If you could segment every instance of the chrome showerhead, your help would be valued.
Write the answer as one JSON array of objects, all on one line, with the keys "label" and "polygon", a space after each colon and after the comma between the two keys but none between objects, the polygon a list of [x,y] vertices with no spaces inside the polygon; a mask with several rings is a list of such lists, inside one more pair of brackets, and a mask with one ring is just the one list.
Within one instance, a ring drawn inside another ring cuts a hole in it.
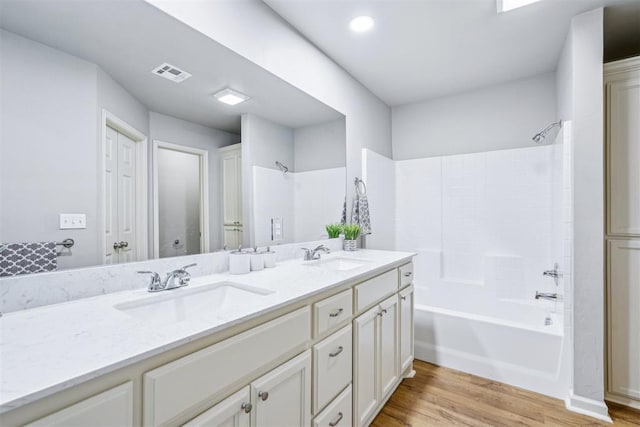
[{"label": "chrome showerhead", "polygon": [[288,167],[287,167],[278,161],[275,161],[276,166],[278,166],[283,173],[284,174],[285,174],[289,171]]},{"label": "chrome showerhead", "polygon": [[562,122],[560,119],[560,121],[552,123],[543,130],[532,137],[532,139],[535,143],[540,144],[544,141],[547,135],[547,134],[552,128],[556,127],[560,127],[562,126]]}]

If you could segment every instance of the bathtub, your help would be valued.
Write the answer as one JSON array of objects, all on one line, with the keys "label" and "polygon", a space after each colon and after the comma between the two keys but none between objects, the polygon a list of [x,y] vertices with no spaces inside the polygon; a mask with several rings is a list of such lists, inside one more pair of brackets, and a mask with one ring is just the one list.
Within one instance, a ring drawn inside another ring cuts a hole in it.
[{"label": "bathtub", "polygon": [[[565,345],[562,311],[552,312],[558,308],[541,301],[499,300],[489,311],[483,301],[475,301],[473,312],[467,307],[457,306],[449,300],[443,309],[442,304],[434,305],[423,304],[429,299],[421,289],[416,289],[415,310],[415,355],[417,359],[509,384],[554,397],[563,399],[567,396],[569,387],[568,350]],[[462,298],[464,304],[470,300]]]}]

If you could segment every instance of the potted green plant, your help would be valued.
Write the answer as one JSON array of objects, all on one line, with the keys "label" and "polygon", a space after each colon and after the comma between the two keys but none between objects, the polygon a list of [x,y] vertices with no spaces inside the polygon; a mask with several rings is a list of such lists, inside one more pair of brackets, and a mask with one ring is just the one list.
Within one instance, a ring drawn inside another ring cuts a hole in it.
[{"label": "potted green plant", "polygon": [[325,228],[327,232],[329,238],[338,238],[342,232],[343,230],[343,225],[340,223],[336,223],[334,224],[329,224],[325,226]]},{"label": "potted green plant", "polygon": [[344,244],[344,251],[353,251],[357,250],[357,246],[356,242],[361,230],[359,224],[347,224],[343,226],[344,239],[345,237]]}]

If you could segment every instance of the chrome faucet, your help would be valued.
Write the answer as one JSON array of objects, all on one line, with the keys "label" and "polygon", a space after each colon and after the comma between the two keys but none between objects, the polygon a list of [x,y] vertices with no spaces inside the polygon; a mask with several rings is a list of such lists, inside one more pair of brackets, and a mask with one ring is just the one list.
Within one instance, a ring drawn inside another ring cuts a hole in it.
[{"label": "chrome faucet", "polygon": [[561,295],[560,295],[556,293],[547,293],[536,291],[535,298],[536,300],[541,299],[556,301],[561,299]]},{"label": "chrome faucet", "polygon": [[139,274],[151,274],[151,279],[148,288],[148,292],[156,292],[174,289],[188,285],[190,281],[191,275],[186,269],[198,265],[193,263],[172,271],[167,274],[163,281],[158,273],[151,271],[138,271]]},{"label": "chrome faucet", "polygon": [[320,252],[329,253],[330,253],[330,250],[323,245],[319,245],[319,246],[312,250],[307,248],[300,248],[305,251],[304,261],[316,260],[320,259]]},{"label": "chrome faucet", "polygon": [[559,278],[563,276],[562,272],[561,272],[557,269],[559,268],[558,263],[554,263],[554,269],[552,270],[546,270],[543,272],[543,276],[549,277],[553,278],[556,285],[557,287]]}]

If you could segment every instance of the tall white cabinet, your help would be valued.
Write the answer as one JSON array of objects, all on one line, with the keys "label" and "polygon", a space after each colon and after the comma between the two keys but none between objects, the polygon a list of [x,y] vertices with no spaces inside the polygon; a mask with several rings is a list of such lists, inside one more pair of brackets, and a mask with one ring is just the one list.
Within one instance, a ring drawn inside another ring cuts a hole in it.
[{"label": "tall white cabinet", "polygon": [[607,225],[606,229],[607,267],[607,399],[640,409],[640,57],[605,64],[607,189]]},{"label": "tall white cabinet", "polygon": [[223,242],[223,245],[229,248],[237,248],[243,241],[242,181],[241,152],[241,143],[229,146],[219,149],[221,159],[222,189]]}]

